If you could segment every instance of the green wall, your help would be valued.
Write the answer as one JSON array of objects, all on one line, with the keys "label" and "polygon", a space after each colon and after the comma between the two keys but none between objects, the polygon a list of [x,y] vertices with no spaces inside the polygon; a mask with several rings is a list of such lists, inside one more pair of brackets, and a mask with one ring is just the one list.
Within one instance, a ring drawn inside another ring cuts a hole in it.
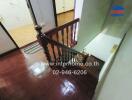
[{"label": "green wall", "polygon": [[112,0],[84,0],[84,2],[82,12],[82,16],[81,18],[79,31],[78,38],[78,43],[76,47],[75,48],[75,49],[80,51],[81,50],[97,35],[102,31],[102,27],[107,16],[107,14],[109,10],[112,3]]},{"label": "green wall", "polygon": [[132,24],[131,19],[132,21],[132,0],[117,0],[113,2],[113,5],[121,5],[125,8],[124,12],[125,10],[124,16],[118,17],[114,17],[109,14],[109,15],[106,21],[104,26],[106,27],[103,27],[108,29],[106,33],[106,34],[116,37],[122,38],[124,34],[125,33],[126,33],[128,29],[129,29],[131,24]]},{"label": "green wall", "polygon": [[132,98],[132,52],[131,54],[132,50],[132,27],[131,27],[127,34],[126,35],[126,36],[116,56],[113,63],[110,67],[111,67],[109,72],[107,74],[104,83],[102,83],[103,86],[102,87],[99,93],[99,94],[95,100],[131,100]]}]

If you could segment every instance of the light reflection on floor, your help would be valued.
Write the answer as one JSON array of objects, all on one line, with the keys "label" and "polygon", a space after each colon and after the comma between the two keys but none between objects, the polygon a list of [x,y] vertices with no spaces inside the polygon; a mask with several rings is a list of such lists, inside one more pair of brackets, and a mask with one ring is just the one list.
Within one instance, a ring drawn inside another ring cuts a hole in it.
[{"label": "light reflection on floor", "polygon": [[37,62],[30,66],[29,69],[29,70],[33,76],[34,75],[36,77],[41,78],[42,74],[44,74],[45,71],[46,73],[48,66],[46,63],[39,61],[41,62]]},{"label": "light reflection on floor", "polygon": [[74,84],[67,80],[64,80],[62,85],[61,86],[61,91],[64,96],[71,95],[75,94],[76,92],[76,86],[75,88]]}]

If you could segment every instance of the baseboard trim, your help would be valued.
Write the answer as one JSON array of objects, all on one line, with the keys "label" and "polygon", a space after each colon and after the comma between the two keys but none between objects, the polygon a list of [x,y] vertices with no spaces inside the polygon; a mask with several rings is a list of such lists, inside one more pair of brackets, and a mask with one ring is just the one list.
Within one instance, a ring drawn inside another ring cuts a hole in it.
[{"label": "baseboard trim", "polygon": [[19,48],[16,48],[6,52],[2,54],[0,54],[0,58],[1,57],[8,55],[8,54],[17,50],[22,49],[36,42],[38,42],[38,40],[36,40],[26,45]]},{"label": "baseboard trim", "polygon": [[14,48],[16,49],[13,49],[2,54],[0,54],[0,58],[1,57],[8,55],[8,54],[17,50],[19,50],[19,48]]}]

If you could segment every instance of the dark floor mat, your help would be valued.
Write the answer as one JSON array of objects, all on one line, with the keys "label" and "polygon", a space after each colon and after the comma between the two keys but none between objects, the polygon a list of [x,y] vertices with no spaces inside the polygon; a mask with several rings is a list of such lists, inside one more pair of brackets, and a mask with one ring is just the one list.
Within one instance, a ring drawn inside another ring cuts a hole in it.
[{"label": "dark floor mat", "polygon": [[23,49],[24,53],[29,54],[33,54],[41,50],[42,50],[42,48],[38,42],[35,43],[31,44],[33,45],[30,45]]}]

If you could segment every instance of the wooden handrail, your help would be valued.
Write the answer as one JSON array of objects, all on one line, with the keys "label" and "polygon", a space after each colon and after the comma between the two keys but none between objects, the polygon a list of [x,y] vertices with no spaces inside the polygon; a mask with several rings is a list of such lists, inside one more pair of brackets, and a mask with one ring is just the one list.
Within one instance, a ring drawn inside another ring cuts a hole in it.
[{"label": "wooden handrail", "polygon": [[47,35],[52,35],[56,33],[54,32],[64,29],[66,27],[78,22],[79,22],[80,19],[78,18],[74,20],[63,25],[56,28],[54,28],[44,33]]},{"label": "wooden handrail", "polygon": [[[41,36],[38,35],[39,40],[42,39],[41,41],[43,41],[43,39],[44,39],[46,43],[51,43],[58,46],[59,47],[64,47],[62,48],[67,49],[72,52],[75,52],[81,55],[85,55],[81,53],[72,48],[70,48],[64,45],[53,40],[48,37],[44,34],[39,35]],[[40,44],[43,45],[43,43]],[[39,38],[40,37],[42,38]]]},{"label": "wooden handrail", "polygon": [[[68,46],[69,47],[73,47],[77,44],[77,40],[75,38],[77,35],[77,28],[76,30],[79,20],[79,18],[76,19],[63,25],[52,29],[44,33],[40,32],[42,31],[38,32],[41,34],[41,33],[46,35],[50,38],[57,41],[58,42],[63,44],[64,45]],[[36,26],[35,29],[38,31],[42,29],[40,29],[41,27],[40,26]]]},{"label": "wooden handrail", "polygon": [[[64,29],[66,29],[67,35],[66,39],[68,37],[73,38],[69,36],[70,35],[68,34],[73,35],[71,34],[72,32],[74,35],[77,23],[79,20],[80,19],[76,19],[59,27],[53,29],[45,33],[42,33],[41,31],[42,27],[38,26],[35,27],[35,28],[38,32],[39,34],[37,36],[38,40],[44,49],[44,51],[46,55],[48,61],[50,62],[54,62],[59,58],[63,56],[67,56],[65,57],[67,60],[67,61],[73,58],[74,56],[74,55],[78,54],[82,56],[86,56],[85,55],[73,49],[68,46],[68,38],[66,42],[67,42],[67,45],[64,45]],[[59,33],[58,35],[58,31],[61,31],[62,39],[62,43],[59,42],[58,37]],[[57,37],[57,41],[53,39],[52,40],[52,36],[55,31]],[[71,28],[71,32],[70,34],[69,32],[70,30],[68,30],[68,26],[69,27]],[[57,48],[57,52],[58,52],[56,56],[56,54],[55,47]],[[51,45],[51,49],[49,49],[48,45]],[[52,51],[52,57],[50,53],[50,52]],[[73,27],[73,24],[75,24],[75,27]],[[54,57],[54,61],[52,60]],[[64,54],[67,53],[67,55]],[[51,35],[46,35],[49,34]],[[60,57],[57,57],[58,56]]]}]

